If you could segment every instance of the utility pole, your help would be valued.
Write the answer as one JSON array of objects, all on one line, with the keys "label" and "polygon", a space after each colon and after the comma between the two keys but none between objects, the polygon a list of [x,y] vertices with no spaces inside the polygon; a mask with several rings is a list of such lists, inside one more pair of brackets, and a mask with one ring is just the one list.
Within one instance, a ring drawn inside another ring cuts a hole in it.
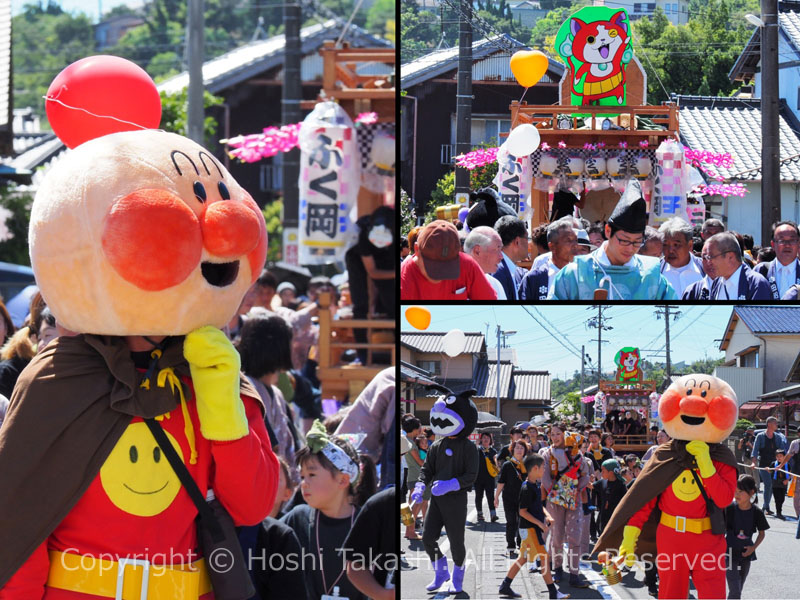
[{"label": "utility pole", "polygon": [[662,310],[655,313],[658,320],[664,315],[665,323],[666,360],[666,379],[669,384],[671,381],[671,364],[670,341],[670,333],[669,329],[670,323],[670,316],[676,320],[678,319],[681,313],[677,310],[671,312],[671,309],[677,309],[677,306],[665,305],[657,305],[657,308],[662,309]]},{"label": "utility pole", "polygon": [[[459,23],[459,57],[457,77],[456,104],[456,142],[455,155],[465,154],[471,150],[471,120],[472,98],[472,3],[467,0],[460,0]],[[455,186],[456,202],[462,202],[466,206],[468,202],[470,188],[469,171],[461,167],[456,167],[455,174]]]},{"label": "utility pole", "polygon": [[583,401],[584,387],[584,374],[585,352],[585,347],[586,346],[582,345],[581,350],[581,361],[580,384],[580,393],[579,404],[581,420],[583,420],[584,414],[584,405]]},{"label": "utility pole", "polygon": [[501,410],[500,401],[500,357],[501,329],[498,323],[497,328],[497,345],[496,368],[496,414],[498,419],[500,419]]},{"label": "utility pole", "polygon": [[204,58],[204,0],[189,0],[188,4],[187,25],[187,55],[189,77],[188,92],[187,121],[187,136],[194,141],[202,146],[204,145],[204,105],[203,101],[204,89],[202,69]]},{"label": "utility pole", "polygon": [[[602,373],[602,343],[608,343],[608,341],[602,340],[602,331],[607,330],[611,330],[614,328],[605,324],[606,322],[611,320],[611,317],[604,316],[603,311],[609,307],[598,304],[597,309],[598,313],[596,317],[591,317],[587,322],[587,327],[598,329],[598,335],[596,340],[589,340],[598,342],[598,352],[597,375],[598,390],[600,386]],[[587,307],[588,310],[592,310],[594,307]]]},{"label": "utility pole", "polygon": [[761,184],[762,219],[761,224],[761,245],[769,244],[772,234],[771,227],[773,223],[780,221],[780,164],[779,141],[779,107],[778,0],[761,0],[761,19],[763,23],[761,30],[761,120],[762,138],[761,169],[762,173]]},{"label": "utility pole", "polygon": [[[300,105],[302,97],[301,78],[301,68],[302,52],[300,39],[301,7],[297,0],[286,0],[283,9],[283,19],[285,34],[285,48],[281,105],[281,120],[283,125],[293,124],[301,121],[301,112]],[[300,151],[298,147],[282,155],[282,189],[284,234],[288,229],[295,230],[298,226],[298,218],[299,200],[298,183],[300,168]]]}]

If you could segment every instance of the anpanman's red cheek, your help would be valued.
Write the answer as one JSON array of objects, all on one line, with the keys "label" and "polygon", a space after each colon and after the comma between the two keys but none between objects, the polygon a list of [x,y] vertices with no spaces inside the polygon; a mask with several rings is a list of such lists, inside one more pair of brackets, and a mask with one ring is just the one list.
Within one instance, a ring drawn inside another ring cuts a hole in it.
[{"label": "anpanman's red cheek", "polygon": [[662,396],[659,402],[659,415],[663,423],[668,422],[675,418],[680,412],[680,405],[681,395],[677,392],[673,390],[667,390]]},{"label": "anpanman's red cheek", "polygon": [[708,415],[713,425],[719,429],[726,429],[730,427],[735,423],[738,413],[737,403],[732,399],[725,396],[717,396],[710,401],[708,411]]},{"label": "anpanman's red cheek", "polygon": [[203,242],[200,224],[195,214],[178,196],[162,189],[142,189],[127,195],[114,204],[105,219],[102,235],[102,248],[112,267],[122,278],[143,290],[158,291],[172,287],[184,281],[199,264],[201,257]]},{"label": "anpanman's red cheek", "polygon": [[247,193],[241,201],[257,214],[259,225],[259,238],[258,243],[255,248],[248,254],[248,261],[252,272],[251,284],[259,277],[266,261],[268,245],[268,235],[263,214],[257,204]]}]

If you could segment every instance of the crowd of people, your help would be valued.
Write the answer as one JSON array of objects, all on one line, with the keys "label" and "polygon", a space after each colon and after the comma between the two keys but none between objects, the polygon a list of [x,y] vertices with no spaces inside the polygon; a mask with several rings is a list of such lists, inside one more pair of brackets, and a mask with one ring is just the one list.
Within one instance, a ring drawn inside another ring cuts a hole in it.
[{"label": "crowd of people", "polygon": [[491,187],[472,195],[476,208],[470,210],[466,224],[438,220],[411,230],[403,243],[401,253],[401,299],[406,300],[592,300],[600,289],[608,299],[661,300],[796,300],[800,289],[800,229],[792,220],[773,223],[770,245],[756,246],[751,235],[727,230],[721,220],[713,218],[694,226],[677,216],[662,223],[657,229],[649,226],[646,205],[638,182],[632,182],[606,222],[591,223],[570,213],[529,231],[526,221],[492,208],[503,202]]},{"label": "crowd of people", "polygon": [[[326,290],[332,294],[331,313],[350,310],[344,291],[336,288],[327,277],[314,277],[303,295],[265,269],[244,298],[238,312],[224,330],[240,355],[242,374],[253,387],[264,404],[264,423],[280,467],[276,500],[268,517],[259,525],[237,527],[239,540],[258,598],[300,598],[319,599],[329,594],[355,599],[394,599],[397,567],[396,531],[384,525],[396,517],[396,391],[394,366],[389,366],[372,379],[359,395],[340,405],[323,407],[317,371],[319,328],[314,317],[319,313],[318,295]],[[28,304],[28,311],[17,327],[1,301],[2,343],[0,355],[0,427],[1,431],[19,375],[37,354],[41,353],[60,337],[76,335],[58,323],[38,291]],[[301,557],[298,568],[291,568],[291,556]],[[371,557],[367,563],[357,557]],[[359,361],[355,351],[351,360]]]},{"label": "crowd of people", "polygon": [[[473,485],[476,523],[499,521],[498,508],[503,507],[507,556],[514,560],[498,592],[501,597],[521,597],[511,587],[514,578],[528,562],[528,571],[542,573],[551,598],[566,598],[555,584],[567,580],[572,588],[587,588],[590,584],[580,572],[581,567],[587,568],[592,547],[608,524],[611,516],[637,478],[657,447],[671,441],[665,430],[654,427],[646,434],[650,448],[642,455],[616,452],[614,436],[630,428],[635,421],[631,414],[609,416],[599,427],[574,423],[555,423],[548,425],[522,423],[509,429],[509,441],[501,443],[488,431],[481,431],[476,442],[480,454],[477,477]],[[800,473],[800,440],[795,440],[789,448],[772,419],[766,431],[757,436],[745,435],[739,447],[753,463],[770,468],[755,477],[749,473],[740,474],[733,503],[726,508],[727,540],[733,559],[726,572],[730,598],[739,598],[757,547],[763,542],[768,523],[764,514],[774,514],[770,509],[770,499],[774,497],[778,518],[782,518],[781,507],[792,473]],[[434,435],[414,416],[406,413],[402,421],[403,433],[411,443],[413,449],[404,455],[402,498],[409,498]],[[413,540],[420,539],[418,532],[424,522],[427,500],[414,506],[415,523],[406,527],[405,538]],[[645,563],[645,582],[651,595],[658,598],[658,574],[655,564]],[[554,484],[566,474],[574,484],[569,490]],[[758,506],[759,476],[764,486],[764,504]],[[794,495],[795,511],[800,516],[799,493]]]}]

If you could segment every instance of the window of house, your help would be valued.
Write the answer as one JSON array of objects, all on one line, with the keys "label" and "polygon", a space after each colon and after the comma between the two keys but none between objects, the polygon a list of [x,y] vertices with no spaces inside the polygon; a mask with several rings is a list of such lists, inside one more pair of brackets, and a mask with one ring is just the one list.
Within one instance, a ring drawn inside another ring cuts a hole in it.
[{"label": "window of house", "polygon": [[430,361],[422,360],[417,362],[417,366],[430,372],[435,376],[441,375],[441,361]]},{"label": "window of house", "polygon": [[748,367],[759,368],[759,351],[758,350],[742,355],[740,358],[740,367]]},{"label": "window of house", "polygon": [[259,177],[260,191],[268,192],[279,191],[282,189],[282,155],[279,153],[260,166]]}]

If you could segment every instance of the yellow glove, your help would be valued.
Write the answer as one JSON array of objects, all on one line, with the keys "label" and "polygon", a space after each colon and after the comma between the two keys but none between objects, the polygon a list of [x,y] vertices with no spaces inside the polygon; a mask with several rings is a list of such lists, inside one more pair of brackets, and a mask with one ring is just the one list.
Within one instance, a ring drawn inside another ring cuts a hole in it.
[{"label": "yellow glove", "polygon": [[701,477],[705,479],[710,477],[717,471],[711,459],[709,451],[709,447],[706,442],[698,440],[694,440],[687,443],[686,450],[695,457]]},{"label": "yellow glove", "polygon": [[204,326],[188,334],[185,339],[183,353],[189,364],[195,393],[196,403],[202,433],[206,439],[214,441],[231,441],[247,436],[249,432],[249,427],[239,388],[240,357],[233,345],[219,328]]},{"label": "yellow glove", "polygon": [[629,567],[632,567],[636,560],[635,549],[638,538],[641,532],[640,528],[634,526],[626,525],[623,531],[623,538],[618,551],[620,555],[626,555],[625,565]]}]

